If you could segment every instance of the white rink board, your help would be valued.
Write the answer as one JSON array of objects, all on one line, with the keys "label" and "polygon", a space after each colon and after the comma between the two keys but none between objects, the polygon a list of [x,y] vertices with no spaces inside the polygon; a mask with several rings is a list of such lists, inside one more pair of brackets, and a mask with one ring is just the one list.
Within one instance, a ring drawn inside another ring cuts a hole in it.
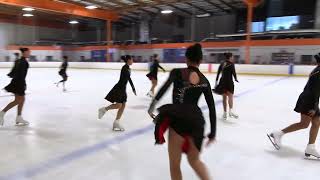
[{"label": "white rink board", "polygon": [[[265,75],[289,75],[289,65],[252,65],[236,64],[237,73],[242,74]],[[92,62],[70,62],[69,64],[71,68],[92,69],[120,70],[124,63],[114,63]],[[59,62],[30,62],[30,68],[57,68],[62,64]],[[294,66],[294,75],[301,75],[305,76],[309,74],[315,66]],[[199,69],[203,72],[209,72],[210,67],[211,65],[211,72],[216,73],[219,66],[218,64],[201,64]],[[183,68],[187,65],[183,63],[161,63],[161,66],[167,70],[171,70],[174,68]],[[149,65],[146,63],[135,63],[130,67],[134,70],[144,71],[148,71]],[[0,62],[0,68],[9,68],[13,66],[13,62]]]}]

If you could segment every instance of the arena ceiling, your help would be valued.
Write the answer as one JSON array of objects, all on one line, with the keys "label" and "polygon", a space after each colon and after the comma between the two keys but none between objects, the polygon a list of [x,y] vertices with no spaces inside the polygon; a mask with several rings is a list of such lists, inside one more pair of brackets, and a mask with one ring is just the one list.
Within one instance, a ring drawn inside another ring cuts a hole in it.
[{"label": "arena ceiling", "polygon": [[238,9],[247,8],[243,0],[55,0],[79,5],[84,6],[88,6],[93,5],[100,9],[118,12],[120,16],[119,22],[139,22],[141,18],[146,15],[153,16],[160,14],[162,10],[172,10],[176,15],[189,17],[195,15],[209,14],[214,16],[217,15],[229,14]]}]

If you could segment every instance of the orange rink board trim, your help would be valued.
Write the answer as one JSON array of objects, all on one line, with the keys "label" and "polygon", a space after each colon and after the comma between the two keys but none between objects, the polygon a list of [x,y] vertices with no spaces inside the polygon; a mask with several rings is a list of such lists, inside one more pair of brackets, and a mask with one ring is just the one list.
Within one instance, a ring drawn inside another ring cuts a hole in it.
[{"label": "orange rink board trim", "polygon": [[[107,46],[96,46],[74,47],[52,46],[23,46],[29,48],[32,50],[63,50],[72,51],[95,50],[102,50],[110,48],[114,48],[122,50],[149,49],[183,49],[193,44],[194,43],[171,43],[169,44],[157,44],[137,45],[121,46],[117,45]],[[297,46],[316,45],[320,45],[320,37],[315,39],[302,39],[280,40],[251,40],[250,46],[254,47],[259,46]],[[214,48],[235,47],[240,47],[245,46],[246,41],[235,41],[233,42],[205,42],[201,43],[204,48]],[[18,50],[21,46],[11,45],[7,46],[7,50]]]}]

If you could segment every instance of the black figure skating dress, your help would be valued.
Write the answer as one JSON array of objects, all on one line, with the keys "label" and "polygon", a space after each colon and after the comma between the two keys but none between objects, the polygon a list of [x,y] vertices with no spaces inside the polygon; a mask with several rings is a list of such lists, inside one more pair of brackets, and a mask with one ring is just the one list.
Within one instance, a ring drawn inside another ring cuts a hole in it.
[{"label": "black figure skating dress", "polygon": [[164,71],[166,70],[162,67],[160,65],[158,60],[155,60],[151,66],[150,71],[146,76],[151,80],[158,80],[157,76],[158,74],[158,68],[162,69]]},{"label": "black figure skating dress", "polygon": [[229,61],[224,61],[226,62],[221,63],[219,67],[218,72],[216,79],[217,82],[219,79],[220,73],[222,73],[221,79],[220,80],[217,86],[215,87],[214,92],[221,95],[228,92],[234,94],[234,87],[233,76],[236,81],[238,81],[237,76],[234,63],[233,63]]},{"label": "black figure skating dress", "polygon": [[59,74],[63,79],[63,81],[66,81],[68,76],[66,72],[68,67],[68,62],[66,61],[64,61],[61,66],[60,69]]},{"label": "black figure skating dress", "polygon": [[135,88],[130,76],[131,76],[131,70],[127,64],[123,66],[121,70],[120,80],[118,82],[112,89],[105,98],[107,100],[111,102],[112,103],[125,103],[127,100],[127,96],[126,89],[128,81],[129,81],[130,84],[134,93],[135,91],[136,93]]},{"label": "black figure skating dress", "polygon": [[297,102],[296,106],[294,110],[299,113],[305,114],[307,115],[308,114],[310,110],[312,110],[316,111],[315,117],[316,116],[320,116],[319,106],[320,88],[320,66],[317,66],[311,73],[309,77],[309,79],[303,91],[300,95]]},{"label": "black figure skating dress", "polygon": [[9,85],[7,85],[4,89],[8,92],[14,93],[15,94],[19,96],[23,96],[25,95],[26,85],[26,79],[25,81],[28,72],[29,64],[27,60],[23,57],[21,59],[16,61],[14,66],[10,73],[7,75],[12,78],[12,79]]},{"label": "black figure skating dress", "polygon": [[[214,138],[216,133],[216,116],[215,105],[209,82],[204,75],[200,72],[198,68],[192,67],[181,69],[175,69],[171,71],[169,78],[157,94],[150,107],[149,111],[153,110],[156,103],[165,93],[172,83],[174,84],[172,99],[174,104],[168,104],[163,106],[158,109],[159,113],[155,120],[156,125],[155,130],[155,136],[156,144],[162,144],[165,142],[164,135],[165,131],[170,127],[174,129],[177,133],[185,138],[185,141],[182,148],[183,152],[188,152],[189,146],[189,142],[187,136],[191,138],[199,151],[201,150],[204,134],[205,121],[201,110],[197,105],[201,95],[204,94],[207,104],[209,108],[211,128],[211,133],[209,134],[209,138]],[[197,73],[200,79],[199,84],[191,84],[189,80],[190,74],[193,72]]]}]

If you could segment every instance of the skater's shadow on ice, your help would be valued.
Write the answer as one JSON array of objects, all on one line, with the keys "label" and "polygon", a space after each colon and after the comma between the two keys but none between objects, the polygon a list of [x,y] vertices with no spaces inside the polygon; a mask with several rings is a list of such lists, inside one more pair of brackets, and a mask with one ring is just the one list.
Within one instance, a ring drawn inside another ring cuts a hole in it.
[{"label": "skater's shadow on ice", "polygon": [[280,150],[264,150],[268,153],[275,156],[282,158],[290,158],[290,157],[292,158],[301,157],[302,154],[303,156],[303,152],[297,150],[287,146],[283,146]]}]

